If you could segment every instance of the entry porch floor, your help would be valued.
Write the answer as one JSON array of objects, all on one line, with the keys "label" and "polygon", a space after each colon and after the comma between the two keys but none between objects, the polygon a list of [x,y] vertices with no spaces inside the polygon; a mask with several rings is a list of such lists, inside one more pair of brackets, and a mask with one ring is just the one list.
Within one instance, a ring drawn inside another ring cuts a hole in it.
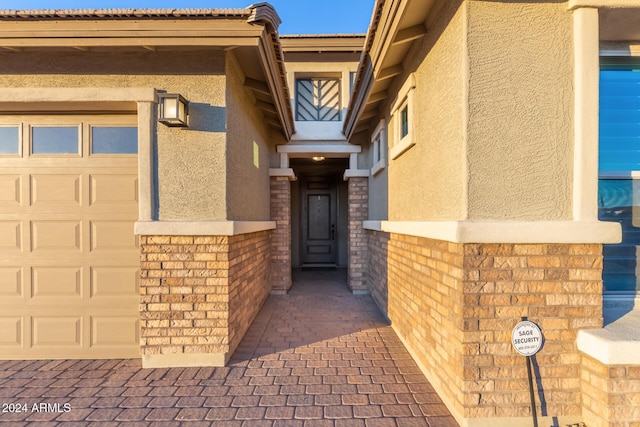
[{"label": "entry porch floor", "polygon": [[352,294],[348,291],[344,271],[296,271],[290,294],[270,296],[226,368],[193,368],[141,369],[141,360],[80,360],[0,361],[0,423],[16,427],[24,425],[51,426],[172,426],[259,427],[263,426],[322,427],[426,426],[431,427],[446,427],[458,425],[369,296]]}]

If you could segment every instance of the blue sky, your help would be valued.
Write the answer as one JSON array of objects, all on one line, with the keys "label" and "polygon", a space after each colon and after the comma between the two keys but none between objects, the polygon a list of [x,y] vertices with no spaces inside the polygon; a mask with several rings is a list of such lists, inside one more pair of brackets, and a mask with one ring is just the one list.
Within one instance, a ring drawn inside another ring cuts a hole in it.
[{"label": "blue sky", "polygon": [[[371,16],[374,0],[270,0],[269,2],[275,7],[283,22],[279,29],[280,34],[349,33],[365,33],[367,29]],[[0,9],[83,9],[106,8],[242,8],[260,1],[254,0],[126,0],[0,0]]]}]

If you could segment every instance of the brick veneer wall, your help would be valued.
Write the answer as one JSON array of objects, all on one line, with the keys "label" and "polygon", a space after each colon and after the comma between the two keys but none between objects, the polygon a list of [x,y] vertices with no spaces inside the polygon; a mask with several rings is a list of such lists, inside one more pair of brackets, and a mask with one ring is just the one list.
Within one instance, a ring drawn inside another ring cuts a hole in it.
[{"label": "brick veneer wall", "polygon": [[640,366],[605,365],[589,356],[582,355],[582,376],[583,416],[589,427],[640,427],[640,385]]},{"label": "brick veneer wall", "polygon": [[367,234],[369,246],[369,257],[366,272],[366,278],[369,290],[372,296],[380,308],[384,313],[388,313],[388,289],[387,285],[388,271],[387,257],[389,240],[390,238],[388,233],[375,232],[367,230]]},{"label": "brick veneer wall", "polygon": [[235,349],[269,294],[270,232],[262,232],[233,236],[141,236],[140,324],[141,330],[141,354],[146,355],[165,354],[214,353],[223,354],[227,360]]},{"label": "brick veneer wall", "polygon": [[[580,356],[575,343],[577,330],[602,326],[601,245],[576,245],[460,244],[396,234],[368,232],[372,249],[388,238],[387,251],[377,249],[370,251],[369,268],[373,269],[380,264],[387,264],[386,289],[381,279],[370,283],[372,294],[381,308],[385,307],[384,294],[388,299],[385,312],[396,330],[426,371],[431,381],[459,418],[529,417],[530,413],[525,358],[517,354],[510,343],[512,329],[524,315],[541,326],[545,339],[544,347],[535,357],[536,373],[542,386],[537,395],[538,414],[552,416],[581,416]],[[541,407],[540,393],[544,394],[545,406]]]},{"label": "brick veneer wall", "polygon": [[273,291],[278,291],[285,292],[289,290],[292,284],[291,267],[292,260],[291,249],[291,187],[289,177],[277,177],[275,176],[270,178],[271,198],[271,219],[276,222],[276,229],[273,230],[271,244],[271,268],[270,279]]},{"label": "brick veneer wall", "polygon": [[367,265],[368,253],[368,239],[366,231],[363,226],[363,222],[368,218],[368,177],[350,177],[348,181],[348,231],[349,235],[348,242],[348,284],[350,289],[355,292],[368,290],[366,283],[365,273]]},{"label": "brick veneer wall", "polygon": [[389,234],[387,259],[373,262],[384,262],[388,264],[387,289],[387,315],[393,326],[415,357],[431,374],[429,378],[442,396],[453,406],[452,412],[464,413],[464,402],[463,317],[462,272],[463,245],[395,234]]}]

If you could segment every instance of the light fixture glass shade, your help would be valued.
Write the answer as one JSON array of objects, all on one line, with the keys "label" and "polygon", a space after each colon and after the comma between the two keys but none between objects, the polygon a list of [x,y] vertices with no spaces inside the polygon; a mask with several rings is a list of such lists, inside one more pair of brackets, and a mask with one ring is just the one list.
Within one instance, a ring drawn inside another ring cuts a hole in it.
[{"label": "light fixture glass shade", "polygon": [[187,127],[188,123],[187,119],[188,115],[188,101],[179,94],[160,94],[159,97],[160,110],[159,115],[159,122],[171,127]]}]

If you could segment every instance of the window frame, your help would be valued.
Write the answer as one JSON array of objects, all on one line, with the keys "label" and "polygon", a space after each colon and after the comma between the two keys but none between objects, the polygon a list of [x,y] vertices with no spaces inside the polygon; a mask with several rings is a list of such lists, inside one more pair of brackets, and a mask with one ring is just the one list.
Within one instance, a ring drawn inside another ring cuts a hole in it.
[{"label": "window frame", "polygon": [[[417,143],[413,136],[414,132],[414,94],[416,85],[415,82],[415,74],[411,73],[407,78],[398,92],[398,95],[392,104],[391,113],[391,120],[393,123],[393,143],[389,148],[389,152],[391,160],[395,160]],[[403,135],[403,113],[406,109],[406,134]]]}]

